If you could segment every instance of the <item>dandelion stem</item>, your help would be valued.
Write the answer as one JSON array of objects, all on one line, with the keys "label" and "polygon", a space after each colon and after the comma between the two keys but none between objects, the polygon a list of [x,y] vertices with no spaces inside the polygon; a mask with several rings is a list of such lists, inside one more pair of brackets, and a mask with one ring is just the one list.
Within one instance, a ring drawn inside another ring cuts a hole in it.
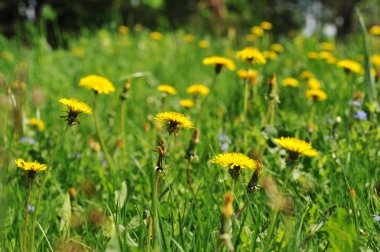
[{"label": "dandelion stem", "polygon": [[248,102],[248,96],[249,90],[248,81],[248,77],[247,77],[244,82],[245,87],[244,88],[244,98],[243,111],[243,115],[242,120],[245,130],[244,128],[243,132],[244,150],[246,150],[248,145],[248,141],[247,136],[248,130],[246,129],[247,125],[247,120]]},{"label": "dandelion stem", "polygon": [[103,152],[107,163],[111,169],[111,172],[115,172],[115,168],[112,161],[111,157],[110,157],[108,149],[105,143],[103,135],[100,128],[98,119],[97,114],[96,107],[97,99],[97,95],[95,95],[94,104],[94,120],[95,126]]},{"label": "dandelion stem", "polygon": [[120,122],[120,127],[122,148],[122,165],[126,166],[127,164],[127,160],[126,141],[125,122],[126,104],[126,100],[122,101],[121,109]]},{"label": "dandelion stem", "polygon": [[27,229],[29,214],[29,209],[30,197],[32,189],[32,185],[33,181],[32,179],[28,178],[28,189],[26,201],[25,212],[25,221],[23,229],[23,251],[26,252],[27,250],[27,243],[26,245],[27,237]]},{"label": "dandelion stem", "polygon": [[190,158],[188,158],[187,167],[186,173],[187,177],[187,182],[192,193],[194,194],[194,190],[193,188],[191,179],[190,174],[190,167],[191,165]]},{"label": "dandelion stem", "polygon": [[37,199],[35,207],[34,212],[32,223],[31,238],[31,251],[33,252],[34,250],[35,229],[38,213],[39,206],[42,195],[45,188],[47,177],[48,172],[50,171],[54,161],[57,153],[60,148],[67,133],[70,127],[70,126],[67,125],[61,137],[61,138],[55,147],[53,151],[53,153],[47,167],[49,169],[43,176],[41,184],[39,187],[39,190],[37,195]]}]

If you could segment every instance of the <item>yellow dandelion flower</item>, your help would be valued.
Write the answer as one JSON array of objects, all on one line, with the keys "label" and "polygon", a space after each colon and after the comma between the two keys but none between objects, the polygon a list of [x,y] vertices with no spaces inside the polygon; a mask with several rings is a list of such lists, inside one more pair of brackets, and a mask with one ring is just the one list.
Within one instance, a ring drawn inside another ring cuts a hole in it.
[{"label": "yellow dandelion flower", "polygon": [[333,51],[335,48],[335,44],[328,42],[323,42],[320,44],[320,48],[325,51]]},{"label": "yellow dandelion flower", "polygon": [[255,169],[256,167],[256,162],[245,155],[241,153],[236,153],[234,152],[230,153],[219,154],[213,157],[209,162],[217,164],[223,167],[229,167],[229,173],[233,179],[237,179],[240,175],[241,169]]},{"label": "yellow dandelion flower", "polygon": [[118,28],[118,30],[119,34],[123,34],[123,35],[128,33],[129,31],[129,27],[124,25],[120,25]]},{"label": "yellow dandelion flower", "polygon": [[332,56],[331,52],[327,51],[323,51],[319,53],[319,58],[322,59],[326,60],[331,57],[332,57]]},{"label": "yellow dandelion flower", "polygon": [[305,94],[308,99],[311,99],[315,101],[325,101],[327,99],[327,95],[323,90],[317,89],[308,89]]},{"label": "yellow dandelion flower", "polygon": [[328,64],[335,64],[337,60],[336,59],[334,56],[331,56],[327,58],[326,61]]},{"label": "yellow dandelion flower", "polygon": [[313,77],[314,78],[309,78],[308,81],[308,85],[309,89],[320,89],[321,87],[320,81],[317,79]]},{"label": "yellow dandelion flower", "polygon": [[380,36],[380,27],[379,25],[375,25],[373,26],[369,29],[369,33],[373,35]]},{"label": "yellow dandelion flower", "polygon": [[189,99],[184,99],[180,100],[180,106],[181,106],[185,108],[189,108],[187,109],[194,107],[195,104],[194,104],[193,100]]},{"label": "yellow dandelion flower", "polygon": [[46,126],[45,128],[45,124],[44,121],[41,120],[36,118],[31,118],[28,123],[30,125],[33,127],[36,127],[40,132],[41,130],[41,132],[45,130]]},{"label": "yellow dandelion flower", "polygon": [[111,93],[115,91],[114,85],[106,78],[98,75],[89,75],[85,77],[80,79],[80,81],[79,85],[92,90],[96,92],[98,94],[103,94],[101,93],[107,94]]},{"label": "yellow dandelion flower", "polygon": [[194,36],[191,34],[187,34],[183,36],[183,41],[187,43],[189,43],[193,41],[194,40]]},{"label": "yellow dandelion flower", "polygon": [[164,112],[157,114],[155,118],[156,121],[161,122],[168,123],[167,131],[171,134],[174,132],[176,132],[181,128],[189,129],[190,128],[194,128],[194,124],[184,115],[180,113],[174,112]]},{"label": "yellow dandelion flower", "polygon": [[290,158],[294,160],[298,158],[299,155],[303,155],[311,157],[315,157],[318,155],[317,151],[313,148],[311,144],[305,141],[296,138],[290,137],[282,137],[280,138],[274,138],[274,141],[289,152],[290,156]]},{"label": "yellow dandelion flower", "polygon": [[237,52],[237,58],[243,61],[248,62],[254,64],[265,64],[266,62],[265,58],[262,54],[257,48],[251,47],[247,47]]},{"label": "yellow dandelion flower", "polygon": [[155,31],[150,33],[150,37],[152,40],[159,41],[163,39],[163,35],[159,32]]},{"label": "yellow dandelion flower", "polygon": [[265,51],[264,50],[263,55],[265,58],[265,59],[269,59],[273,60],[277,58],[277,56],[276,52],[270,51]]},{"label": "yellow dandelion flower", "polygon": [[288,77],[282,80],[282,85],[284,86],[297,87],[299,84],[298,80],[292,77]]},{"label": "yellow dandelion flower", "polygon": [[186,91],[187,93],[193,95],[208,95],[210,91],[208,87],[202,84],[195,84],[190,86],[186,89]]},{"label": "yellow dandelion flower", "polygon": [[271,50],[277,53],[280,53],[284,51],[284,47],[280,44],[278,43],[274,43],[276,44],[272,44],[270,48],[271,48]]},{"label": "yellow dandelion flower", "polygon": [[65,98],[61,98],[60,100],[59,98],[59,102],[67,106],[69,110],[67,111],[67,115],[63,117],[70,127],[71,126],[75,125],[80,123],[77,119],[77,116],[82,113],[85,114],[93,114],[93,112],[91,108],[85,103],[77,99],[73,98],[68,98],[70,99]]},{"label": "yellow dandelion flower", "polygon": [[173,86],[166,84],[162,84],[164,85],[159,85],[157,88],[157,90],[167,95],[174,95],[178,92],[176,90]]},{"label": "yellow dandelion flower", "polygon": [[203,60],[203,64],[206,65],[211,65],[215,66],[215,70],[217,74],[221,72],[222,67],[226,67],[230,70],[232,71],[235,70],[235,64],[229,59],[223,57],[217,56],[211,56],[213,57],[208,57],[204,59]]},{"label": "yellow dandelion flower", "polygon": [[259,26],[253,26],[251,29],[251,33],[258,37],[259,37],[263,36],[264,32],[264,30]]},{"label": "yellow dandelion flower", "polygon": [[24,160],[20,158],[16,160],[15,159],[15,164],[20,168],[23,170],[32,172],[43,171],[47,169],[47,165],[43,164],[39,164],[41,163],[34,161],[36,162],[27,162]]},{"label": "yellow dandelion flower", "polygon": [[201,40],[200,42],[199,40],[198,46],[201,48],[205,49],[210,47],[210,45],[208,41],[206,40]]},{"label": "yellow dandelion flower", "polygon": [[261,21],[260,27],[264,30],[271,30],[273,27],[272,23],[271,23],[267,21],[263,21],[262,23]]},{"label": "yellow dandelion flower", "polygon": [[380,55],[373,55],[372,57],[371,55],[371,60],[372,64],[378,67],[380,67]]},{"label": "yellow dandelion flower", "polygon": [[255,70],[251,69],[245,70],[246,69],[242,69],[238,71],[237,70],[237,74],[242,80],[248,79],[250,80],[252,85],[253,85],[257,84],[257,80],[259,75],[259,72]]},{"label": "yellow dandelion flower", "polygon": [[313,78],[314,76],[314,74],[310,71],[306,70],[300,73],[300,78],[305,79]]},{"label": "yellow dandelion flower", "polygon": [[365,73],[363,68],[358,62],[351,60],[342,60],[337,63],[338,68],[339,67],[342,68],[347,72],[353,72],[359,74]]},{"label": "yellow dandelion flower", "polygon": [[317,52],[309,52],[307,55],[308,58],[311,59],[318,59],[319,57],[319,53]]}]

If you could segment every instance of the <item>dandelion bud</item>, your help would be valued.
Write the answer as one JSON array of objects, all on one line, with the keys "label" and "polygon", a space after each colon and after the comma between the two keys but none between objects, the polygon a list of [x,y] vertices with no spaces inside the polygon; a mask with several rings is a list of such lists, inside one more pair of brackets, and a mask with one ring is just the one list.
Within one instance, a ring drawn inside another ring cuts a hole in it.
[{"label": "dandelion bud", "polygon": [[234,248],[232,243],[231,226],[231,219],[230,219],[233,214],[233,208],[232,203],[234,199],[233,194],[231,193],[227,193],[225,197],[223,205],[221,209],[222,216],[221,221],[221,227],[219,235],[219,242],[224,243],[224,244],[230,251],[234,251]]},{"label": "dandelion bud", "polygon": [[77,195],[77,191],[74,187],[70,187],[68,191],[69,194],[71,199],[75,199]]},{"label": "dandelion bud", "polygon": [[42,88],[38,87],[34,89],[33,88],[32,95],[32,104],[37,107],[42,107],[40,106],[44,105],[46,99],[45,96],[45,92]]},{"label": "dandelion bud", "polygon": [[350,194],[353,200],[354,198],[355,200],[356,194],[356,192],[354,188],[350,188]]},{"label": "dandelion bud", "polygon": [[131,79],[128,79],[124,86],[122,93],[120,94],[120,98],[123,102],[124,101],[128,98],[128,91],[130,90],[131,86]]}]

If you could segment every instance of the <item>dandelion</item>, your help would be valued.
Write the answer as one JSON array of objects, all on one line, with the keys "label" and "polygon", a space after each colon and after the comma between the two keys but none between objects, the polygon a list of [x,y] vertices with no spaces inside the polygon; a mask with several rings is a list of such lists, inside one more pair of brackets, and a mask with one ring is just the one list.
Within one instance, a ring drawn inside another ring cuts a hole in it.
[{"label": "dandelion", "polygon": [[277,53],[280,53],[284,51],[284,47],[280,44],[279,43],[275,43],[273,44],[272,44],[270,48],[271,48],[271,50]]},{"label": "dandelion", "polygon": [[187,93],[193,95],[202,95],[204,96],[209,94],[210,90],[208,87],[202,84],[195,84],[190,86],[186,89],[186,91]]},{"label": "dandelion", "polygon": [[68,98],[70,99],[65,98],[61,98],[60,100],[59,98],[59,102],[67,106],[69,110],[68,109],[67,114],[66,116],[62,116],[67,122],[69,126],[72,126],[80,123],[77,119],[77,116],[82,113],[85,114],[93,114],[93,112],[91,108],[85,103],[77,99],[73,98]]},{"label": "dandelion", "polygon": [[265,51],[262,53],[265,58],[265,59],[269,59],[274,60],[278,57],[277,56],[276,52],[270,51]]},{"label": "dandelion", "polygon": [[157,114],[155,118],[156,121],[161,122],[168,123],[168,126],[166,131],[170,134],[179,130],[179,128],[189,129],[190,128],[194,128],[194,125],[187,117],[180,113],[174,112],[164,112]]},{"label": "dandelion", "polygon": [[335,48],[335,44],[328,42],[323,42],[320,44],[320,48],[323,50],[328,51],[333,51]]},{"label": "dandelion", "polygon": [[210,45],[208,41],[206,40],[201,40],[200,42],[199,40],[198,46],[201,48],[205,49],[210,47]]},{"label": "dandelion", "polygon": [[40,131],[44,131],[46,127],[44,122],[42,120],[35,118],[31,118],[28,123],[30,126],[35,127]]},{"label": "dandelion", "polygon": [[95,91],[96,94],[107,94],[111,93],[115,91],[114,85],[106,78],[98,75],[89,75],[85,77],[80,79],[80,81],[79,85],[91,90]]},{"label": "dandelion", "polygon": [[250,80],[252,85],[258,84],[257,83],[258,75],[259,75],[258,71],[251,69],[246,70],[244,69],[240,69],[242,70],[237,71],[237,75],[242,79],[244,80],[248,79]]},{"label": "dandelion", "polygon": [[307,70],[304,71],[300,73],[300,78],[304,79],[308,79],[313,78],[315,77],[313,73]]},{"label": "dandelion", "polygon": [[193,100],[189,99],[184,99],[180,100],[180,106],[181,106],[188,109],[194,107],[195,104],[194,104]]},{"label": "dandelion", "polygon": [[331,53],[332,52],[327,51],[323,51],[319,53],[319,58],[325,60],[327,60],[331,58],[332,57],[333,57]]},{"label": "dandelion", "polygon": [[193,41],[194,40],[194,36],[191,34],[187,34],[183,36],[183,41],[187,43],[189,43]]},{"label": "dandelion", "polygon": [[320,89],[321,87],[320,81],[317,79],[313,77],[311,78],[309,78],[308,81],[308,85],[309,89]]},{"label": "dandelion", "polygon": [[178,92],[176,90],[173,86],[166,84],[162,84],[164,85],[159,85],[157,88],[157,90],[161,92],[166,95],[174,95]]},{"label": "dandelion", "polygon": [[282,137],[280,138],[274,138],[274,142],[275,142],[288,151],[291,160],[295,160],[297,159],[299,155],[304,155],[310,157],[315,157],[318,155],[317,151],[313,148],[311,144],[305,141],[296,138],[290,137]]},{"label": "dandelion", "polygon": [[288,77],[282,80],[282,85],[285,86],[293,87],[297,87],[299,84],[298,80],[292,77]]},{"label": "dandelion", "polygon": [[163,35],[159,32],[155,31],[150,33],[150,37],[152,40],[159,41],[163,39]]},{"label": "dandelion", "polygon": [[262,28],[259,26],[253,26],[251,29],[251,33],[258,37],[260,37],[264,35],[264,31],[263,28]]},{"label": "dandelion", "polygon": [[16,163],[17,167],[28,172],[34,173],[36,172],[43,171],[47,169],[47,166],[44,164],[39,164],[41,163],[34,161],[36,162],[27,162],[24,160],[20,158],[16,160],[15,161],[15,165]]},{"label": "dandelion", "polygon": [[369,29],[369,33],[373,35],[380,36],[380,27],[379,25],[375,25],[373,26]]},{"label": "dandelion", "polygon": [[372,64],[378,67],[380,67],[380,55],[373,55],[372,57],[371,55],[371,60]]},{"label": "dandelion", "polygon": [[124,25],[120,25],[118,28],[119,35],[120,34],[124,35],[127,34],[129,31],[129,27]]},{"label": "dandelion", "polygon": [[266,62],[265,58],[262,54],[257,48],[251,47],[247,47],[237,52],[237,58],[243,61],[254,64],[265,64]]},{"label": "dandelion", "polygon": [[267,21],[263,21],[262,23],[261,21],[260,27],[264,30],[271,30],[273,27],[272,23],[271,23]]},{"label": "dandelion", "polygon": [[225,67],[232,71],[235,70],[235,64],[229,59],[223,57],[217,56],[211,56],[213,57],[208,57],[204,59],[203,60],[203,64],[206,65],[211,65],[215,66],[215,73],[218,74],[219,74],[223,66],[224,67]]},{"label": "dandelion", "polygon": [[252,170],[256,168],[256,164],[254,160],[251,159],[245,155],[241,153],[237,153],[233,152],[231,153],[219,154],[215,156],[211,159],[211,163],[215,163],[223,167],[229,167],[229,173],[234,180],[235,180],[240,176],[241,170],[242,169],[252,169]]},{"label": "dandelion", "polygon": [[364,73],[364,69],[362,67],[358,62],[351,60],[342,60],[337,63],[338,68],[339,67],[342,68],[347,72],[345,73],[351,72],[355,73],[360,74]]},{"label": "dandelion", "polygon": [[325,101],[327,99],[327,95],[323,90],[317,89],[310,89],[306,91],[306,97],[315,101]]}]

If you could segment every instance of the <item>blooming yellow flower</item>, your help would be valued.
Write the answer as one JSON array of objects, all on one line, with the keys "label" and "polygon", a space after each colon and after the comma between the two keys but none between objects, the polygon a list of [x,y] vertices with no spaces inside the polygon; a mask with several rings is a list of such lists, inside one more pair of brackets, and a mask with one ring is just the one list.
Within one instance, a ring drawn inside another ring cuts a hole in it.
[{"label": "blooming yellow flower", "polygon": [[276,52],[270,51],[265,51],[264,50],[263,55],[265,58],[265,59],[269,59],[273,60],[277,58],[277,56]]},{"label": "blooming yellow flower", "polygon": [[327,51],[321,51],[323,52],[319,52],[319,58],[322,59],[326,60],[331,57],[332,57],[332,56],[331,52]]},{"label": "blooming yellow flower", "polygon": [[253,85],[257,84],[257,79],[259,74],[258,71],[252,69],[244,70],[246,69],[242,69],[238,71],[237,70],[237,75],[242,79],[244,80],[248,78],[251,82]]},{"label": "blooming yellow flower", "polygon": [[204,59],[203,60],[203,64],[206,65],[212,65],[216,67],[216,72],[219,73],[224,65],[226,67],[231,71],[235,70],[235,64],[229,59],[223,57],[217,56],[211,56],[213,57],[208,57]]},{"label": "blooming yellow flower", "polygon": [[372,57],[371,55],[371,60],[372,64],[378,67],[380,67],[380,55],[373,55]]},{"label": "blooming yellow flower", "polygon": [[274,43],[276,44],[272,44],[270,48],[272,49],[270,50],[277,52],[275,53],[280,53],[284,51],[284,47],[280,44],[278,43]]},{"label": "blooming yellow flower", "polygon": [[92,114],[93,112],[91,108],[85,103],[81,101],[74,98],[68,98],[70,99],[65,98],[61,98],[60,100],[59,98],[59,102],[67,106],[69,110],[68,109],[67,114],[68,115],[64,116],[66,122],[67,121],[69,126],[72,126],[79,123],[78,119],[77,121],[77,116],[82,113],[87,114]]},{"label": "blooming yellow flower", "polygon": [[303,155],[311,157],[316,157],[318,154],[316,150],[312,148],[312,145],[308,142],[291,137],[282,137],[280,138],[274,138],[274,141],[289,152],[291,160],[292,159],[297,159],[299,155]]},{"label": "blooming yellow flower", "polygon": [[259,37],[263,36],[264,32],[264,30],[259,26],[253,26],[251,29],[251,33],[258,37]]},{"label": "blooming yellow flower", "polygon": [[237,52],[237,58],[243,61],[248,62],[254,64],[265,64],[266,62],[265,58],[262,54],[257,48],[251,47],[247,47]]},{"label": "blooming yellow flower", "polygon": [[129,31],[129,27],[124,25],[120,25],[118,28],[118,32],[121,34],[127,34]]},{"label": "blooming yellow flower", "polygon": [[328,51],[333,51],[335,48],[335,44],[328,42],[323,42],[320,44],[320,48],[323,50]]},{"label": "blooming yellow flower", "polygon": [[24,160],[20,158],[14,161],[17,166],[18,167],[26,171],[35,172],[39,171],[43,171],[47,169],[47,166],[44,164],[39,164],[41,163],[34,161],[36,162],[27,162]]},{"label": "blooming yellow flower", "polygon": [[210,91],[208,87],[202,84],[195,84],[190,86],[186,89],[186,91],[187,93],[193,95],[208,95]]},{"label": "blooming yellow flower", "polygon": [[163,122],[168,123],[167,131],[171,134],[174,132],[176,132],[181,128],[189,129],[190,128],[194,128],[194,124],[184,115],[180,113],[174,112],[163,112],[156,115],[155,120],[159,122]]},{"label": "blooming yellow flower", "polygon": [[325,101],[327,99],[327,95],[323,90],[317,89],[310,89],[306,91],[306,96],[307,98],[319,101]]},{"label": "blooming yellow flower", "polygon": [[263,21],[262,23],[261,21],[260,27],[264,30],[271,30],[273,27],[272,23],[271,23],[267,21]]},{"label": "blooming yellow flower", "polygon": [[307,79],[315,77],[313,76],[315,75],[311,72],[307,70],[306,70],[302,72],[301,71],[300,77],[303,79]]},{"label": "blooming yellow flower", "polygon": [[288,77],[282,80],[282,85],[284,86],[297,87],[299,84],[298,80],[292,77]]},{"label": "blooming yellow flower", "polygon": [[183,40],[188,43],[193,41],[194,40],[194,36],[191,34],[187,34],[183,36]]},{"label": "blooming yellow flower", "polygon": [[319,53],[317,52],[309,52],[307,55],[308,58],[311,59],[318,59],[319,57]]},{"label": "blooming yellow flower", "polygon": [[198,46],[201,48],[205,49],[210,47],[210,45],[208,41],[206,40],[201,40],[200,42],[199,40]]},{"label": "blooming yellow flower", "polygon": [[189,99],[184,99],[180,100],[180,105],[185,108],[190,108],[194,107],[195,104],[194,104],[193,100]]},{"label": "blooming yellow flower", "polygon": [[342,60],[337,63],[337,65],[338,67],[343,68],[348,72],[352,72],[360,74],[364,73],[364,69],[362,67],[358,62],[351,60]]},{"label": "blooming yellow flower", "polygon": [[162,84],[164,85],[159,85],[157,88],[157,90],[161,92],[166,94],[167,95],[174,95],[178,92],[176,90],[173,86],[166,84]]},{"label": "blooming yellow flower", "polygon": [[337,60],[336,59],[335,57],[331,55],[331,56],[325,59],[328,64],[335,64]]},{"label": "blooming yellow flower", "polygon": [[163,35],[159,32],[155,31],[150,33],[150,38],[153,40],[159,41],[163,39]]},{"label": "blooming yellow flower", "polygon": [[45,123],[40,119],[35,118],[31,118],[28,123],[30,125],[37,128],[40,132],[41,130],[41,132],[45,130]]},{"label": "blooming yellow flower", "polygon": [[103,94],[101,93],[107,94],[111,93],[115,91],[114,85],[106,78],[98,75],[89,75],[85,77],[80,79],[80,81],[79,85],[84,87],[88,89],[92,89],[94,91],[98,94]]},{"label": "blooming yellow flower", "polygon": [[369,33],[373,35],[380,36],[380,27],[379,25],[375,25],[373,26],[369,29]]},{"label": "blooming yellow flower", "polygon": [[213,157],[210,161],[211,163],[215,163],[223,167],[229,167],[229,173],[233,179],[237,179],[240,175],[242,167],[244,169],[255,169],[256,167],[256,162],[245,155],[241,153],[236,153],[235,152],[231,153],[219,154]]},{"label": "blooming yellow flower", "polygon": [[313,77],[314,78],[309,78],[308,81],[308,85],[309,89],[320,89],[321,87],[320,81],[317,79]]}]

